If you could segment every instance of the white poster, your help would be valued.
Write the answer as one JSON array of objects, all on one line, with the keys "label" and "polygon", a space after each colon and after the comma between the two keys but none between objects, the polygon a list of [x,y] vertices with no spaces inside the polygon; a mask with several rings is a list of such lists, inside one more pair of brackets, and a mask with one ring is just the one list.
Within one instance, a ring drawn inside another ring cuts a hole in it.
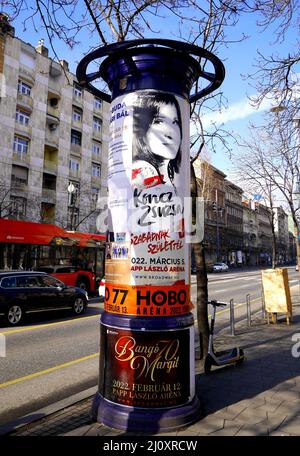
[{"label": "white poster", "polygon": [[[111,135],[108,166],[109,206],[109,239],[111,243],[107,265],[110,270],[110,279],[113,283],[113,274],[116,274],[116,282],[131,285],[151,285],[156,286],[189,285],[189,245],[185,243],[184,224],[184,197],[190,195],[189,124],[190,106],[186,100],[169,93],[150,90],[144,90],[118,97],[111,103]],[[125,266],[125,261],[130,272],[128,283],[128,274],[118,274],[118,264]]]}]

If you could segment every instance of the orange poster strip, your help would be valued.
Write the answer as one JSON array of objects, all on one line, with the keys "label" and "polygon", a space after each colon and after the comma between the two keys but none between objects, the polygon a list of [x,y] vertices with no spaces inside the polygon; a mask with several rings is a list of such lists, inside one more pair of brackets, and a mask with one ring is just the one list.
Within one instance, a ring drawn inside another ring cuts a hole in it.
[{"label": "orange poster strip", "polygon": [[178,284],[170,286],[153,286],[147,285],[143,286],[127,285],[122,285],[106,283],[104,307],[105,311],[111,313],[116,314],[142,316],[151,316],[156,317],[182,315],[188,313],[192,310],[193,306],[190,300],[190,286],[185,284]]}]

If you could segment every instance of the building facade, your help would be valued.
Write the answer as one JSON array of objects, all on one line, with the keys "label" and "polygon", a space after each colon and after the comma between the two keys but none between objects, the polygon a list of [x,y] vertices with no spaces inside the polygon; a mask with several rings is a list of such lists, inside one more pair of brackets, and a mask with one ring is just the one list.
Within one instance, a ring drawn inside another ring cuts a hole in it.
[{"label": "building facade", "polygon": [[226,180],[226,232],[225,241],[227,248],[227,261],[229,265],[241,265],[245,263],[244,241],[243,236],[243,206],[242,202],[243,190],[232,182]]},{"label": "building facade", "polygon": [[[271,209],[256,201],[244,198],[243,189],[227,179],[224,173],[208,163],[199,161],[195,168],[198,185],[198,194],[205,199],[204,230],[204,241],[206,261],[209,268],[213,263],[222,261],[233,267],[245,265],[253,266],[258,265],[271,265],[273,252],[272,245],[273,239]],[[295,260],[294,249],[291,245],[293,238],[289,232],[287,215],[281,207],[274,209],[274,227],[277,253],[276,258],[277,266]]]},{"label": "building facade", "polygon": [[289,254],[289,241],[290,243],[289,235],[288,220],[288,216],[281,206],[274,208],[274,224],[276,244],[276,250],[277,256],[276,260],[278,265],[283,264],[287,261]]},{"label": "building facade", "polygon": [[0,102],[1,143],[0,156],[0,192],[1,216],[32,221],[54,223],[68,229],[96,233],[97,200],[100,196],[107,197],[107,166],[109,131],[109,104],[96,97],[79,86],[74,75],[70,72],[66,61],[56,62],[48,57],[48,51],[42,42],[35,48],[15,37],[13,29],[2,26],[0,37],[0,65],[4,75],[5,93]]}]

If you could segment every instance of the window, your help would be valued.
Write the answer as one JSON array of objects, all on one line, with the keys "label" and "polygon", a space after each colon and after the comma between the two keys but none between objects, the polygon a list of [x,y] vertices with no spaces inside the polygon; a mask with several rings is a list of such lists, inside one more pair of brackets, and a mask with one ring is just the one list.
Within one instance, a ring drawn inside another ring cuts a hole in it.
[{"label": "window", "polygon": [[83,92],[81,87],[79,85],[75,84],[74,83],[73,89],[73,93],[75,97],[81,99],[82,97]]},{"label": "window", "polygon": [[26,215],[26,210],[27,202],[26,198],[20,197],[16,197],[12,196],[11,199],[11,214],[13,218],[17,219],[21,219],[25,217]]},{"label": "window", "polygon": [[29,276],[30,277],[23,276],[16,278],[17,286],[19,288],[33,288],[40,287],[40,283],[37,277],[33,277]]},{"label": "window", "polygon": [[23,155],[28,153],[29,144],[29,140],[18,136],[15,136],[14,139],[14,143],[13,147],[14,151],[18,154]]},{"label": "window", "polygon": [[14,186],[27,185],[28,179],[28,169],[24,167],[15,165],[12,165],[11,181],[11,185]]},{"label": "window", "polygon": [[102,107],[102,100],[98,98],[95,98],[94,101],[94,108],[97,109],[101,109]]},{"label": "window", "polygon": [[14,277],[5,277],[7,278],[3,278],[1,282],[1,287],[6,288],[15,288],[16,286],[16,278]]},{"label": "window", "polygon": [[56,176],[55,176],[51,174],[43,173],[43,180],[42,187],[45,189],[52,190],[56,190]]},{"label": "window", "polygon": [[78,108],[73,108],[73,121],[78,122],[82,122],[82,110]]},{"label": "window", "polygon": [[19,108],[17,108],[16,111],[16,115],[15,117],[17,122],[18,122],[24,125],[29,125],[30,115],[30,113],[29,112]]},{"label": "window", "polygon": [[100,165],[92,164],[92,176],[95,177],[100,177],[101,175],[101,167]]},{"label": "window", "polygon": [[78,160],[71,158],[69,162],[69,168],[71,172],[75,175],[78,175],[79,173],[79,169],[80,165]]},{"label": "window", "polygon": [[82,133],[75,130],[71,130],[71,144],[80,145],[81,145],[82,137]]},{"label": "window", "polygon": [[101,143],[97,142],[93,142],[92,145],[92,153],[95,155],[100,158],[101,154],[101,150],[102,146]]},{"label": "window", "polygon": [[[39,278],[42,287],[49,287],[53,288],[64,287],[64,284],[56,278],[48,276],[40,276]],[[60,272],[62,272],[61,270]]]},{"label": "window", "polygon": [[102,120],[99,118],[94,116],[93,119],[93,129],[98,132],[101,132],[102,124]]},{"label": "window", "polygon": [[18,93],[30,96],[31,95],[31,91],[32,87],[28,84],[21,80],[18,80]]}]

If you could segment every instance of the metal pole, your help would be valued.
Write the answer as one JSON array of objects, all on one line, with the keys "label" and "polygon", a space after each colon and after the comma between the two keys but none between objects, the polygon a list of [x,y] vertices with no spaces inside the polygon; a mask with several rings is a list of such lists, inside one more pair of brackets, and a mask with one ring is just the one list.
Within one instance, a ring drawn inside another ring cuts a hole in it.
[{"label": "metal pole", "polygon": [[235,336],[234,313],[234,301],[232,298],[230,301],[230,322],[231,336]]},{"label": "metal pole", "polygon": [[264,292],[262,288],[261,299],[262,297],[262,316],[265,320],[266,316],[265,307]]},{"label": "metal pole", "polygon": [[250,328],[251,324],[251,315],[250,298],[250,294],[247,294],[246,297],[247,313],[247,324]]}]

